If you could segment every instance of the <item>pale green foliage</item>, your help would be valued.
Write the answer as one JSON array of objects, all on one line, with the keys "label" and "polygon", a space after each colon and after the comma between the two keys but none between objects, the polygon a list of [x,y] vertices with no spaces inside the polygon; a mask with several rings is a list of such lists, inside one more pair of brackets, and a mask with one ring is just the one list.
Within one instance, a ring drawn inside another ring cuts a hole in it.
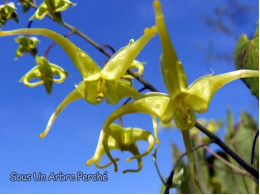
[{"label": "pale green foliage", "polygon": [[[203,192],[207,194],[216,194],[229,193],[233,194],[242,193],[257,193],[258,186],[254,180],[247,175],[243,175],[222,162],[206,150],[201,148],[193,152],[194,161],[196,162],[196,174]],[[251,148],[254,136],[258,128],[257,122],[247,112],[242,112],[240,116],[240,120],[234,125],[231,112],[229,109],[228,116],[228,122],[224,129],[226,129],[225,142],[236,152],[248,162],[250,161]],[[195,187],[190,176],[190,172],[188,171],[188,167],[184,161],[184,158],[178,163],[177,170],[184,169],[184,173],[181,178],[181,185],[177,189],[178,193],[192,194],[197,193],[202,193],[199,189]],[[181,155],[183,153],[176,145],[172,144],[173,158],[175,162]],[[198,134],[193,134],[191,139],[194,146],[195,147],[203,142],[203,138]],[[216,151],[216,153],[229,162],[238,167],[240,166],[230,158],[222,151]],[[255,154],[255,160],[254,167],[257,168],[259,164],[259,153],[258,151],[259,147],[257,142]]]},{"label": "pale green foliage", "polygon": [[[238,41],[234,52],[234,59],[235,65],[237,69],[242,69],[259,70],[259,23],[258,21],[257,26],[257,27],[254,38],[252,40],[248,40],[247,35],[243,34]],[[246,78],[248,79],[243,79],[247,86],[251,89],[251,93],[257,97],[259,100],[259,78]]]}]

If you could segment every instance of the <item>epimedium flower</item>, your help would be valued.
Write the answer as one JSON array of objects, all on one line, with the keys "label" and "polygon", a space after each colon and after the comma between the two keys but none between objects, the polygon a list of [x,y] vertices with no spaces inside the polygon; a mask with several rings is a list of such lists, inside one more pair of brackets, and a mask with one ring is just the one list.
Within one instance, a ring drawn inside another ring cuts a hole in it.
[{"label": "epimedium flower", "polygon": [[19,22],[18,19],[18,15],[16,11],[15,12],[16,8],[16,7],[14,3],[13,2],[9,2],[11,3],[8,3],[0,5],[0,27],[1,27],[10,19],[12,19],[18,23]]},{"label": "epimedium flower", "polygon": [[182,64],[179,60],[172,44],[166,28],[160,2],[156,0],[154,4],[156,19],[156,24],[158,29],[162,47],[162,55],[160,59],[161,63],[161,72],[164,82],[169,94],[154,92],[141,95],[134,101],[120,107],[110,114],[103,125],[102,129],[103,133],[103,146],[106,153],[111,161],[114,165],[114,170],[117,171],[117,164],[110,153],[108,144],[109,130],[109,126],[118,118],[126,114],[135,113],[142,113],[151,114],[153,117],[153,123],[155,127],[155,137],[157,137],[156,132],[156,116],[162,123],[169,124],[175,117],[175,123],[182,133],[187,153],[191,175],[195,183],[199,186],[199,183],[196,178],[192,156],[191,145],[188,130],[195,126],[196,119],[195,112],[199,113],[203,113],[207,111],[211,99],[215,92],[228,83],[239,78],[252,77],[259,77],[259,71],[249,70],[240,70],[218,75],[207,75],[200,78],[188,86],[186,76],[183,69]]},{"label": "epimedium flower", "polygon": [[37,52],[37,50],[36,46],[39,42],[38,38],[36,37],[35,37],[20,36],[15,39],[15,40],[19,45],[19,46],[16,51],[16,59],[29,52],[32,56],[36,56]]},{"label": "epimedium flower", "polygon": [[[151,152],[154,146],[154,139],[151,133],[142,129],[138,128],[123,128],[122,126],[115,124],[111,124],[108,129],[109,132],[108,145],[109,150],[113,150],[117,149],[122,151],[128,151],[134,155],[133,157],[127,159],[126,161],[128,162],[133,159],[136,159],[138,163],[138,169],[134,170],[130,169],[122,171],[124,172],[122,173],[133,172],[137,172],[141,170],[143,165],[142,161],[142,157],[145,156]],[[86,162],[87,166],[89,166],[93,163],[99,168],[105,168],[112,164],[112,162],[110,162],[104,165],[100,165],[99,163],[102,157],[105,153],[105,152],[102,141],[103,139],[103,131],[101,131],[99,138],[98,144],[94,155],[91,159]],[[147,141],[149,145],[147,151],[142,154],[141,155],[139,151],[136,142],[142,140]],[[116,158],[115,160],[116,162],[120,159]]]},{"label": "epimedium flower", "polygon": [[[34,67],[20,79],[20,82],[23,82],[26,86],[30,87],[34,87],[42,84],[44,85],[47,92],[47,93],[51,93],[52,89],[53,83],[62,83],[69,74],[63,69],[60,67],[54,64],[49,62],[45,57],[41,56],[42,57],[36,56],[36,61],[37,65]],[[33,79],[39,79],[40,81],[33,82],[29,82]],[[53,78],[54,76],[58,76],[61,77],[57,79]]]},{"label": "epimedium flower", "polygon": [[32,0],[19,0],[19,5],[20,3],[23,7],[23,11],[24,13],[28,11],[30,8],[30,3],[32,3]]},{"label": "epimedium flower", "polygon": [[67,10],[70,6],[74,6],[77,5],[68,0],[44,0],[40,5],[37,10],[36,10],[34,14],[29,20],[33,20],[35,18],[39,20],[41,20],[49,13],[52,15],[55,21],[60,22],[62,21],[61,17],[61,13],[59,12]]},{"label": "epimedium flower", "polygon": [[126,73],[127,69],[131,66],[134,60],[148,42],[157,32],[157,27],[153,26],[154,27],[144,29],[144,34],[136,41],[131,40],[128,45],[121,49],[111,57],[102,70],[90,56],[75,45],[69,40],[63,36],[51,30],[38,28],[34,29],[33,28],[27,29],[20,29],[9,31],[0,31],[0,36],[19,35],[23,34],[42,35],[51,38],[61,46],[71,59],[82,75],[83,79],[76,87],[60,104],[50,118],[45,131],[39,136],[42,138],[47,134],[51,126],[58,115],[67,105],[74,101],[82,98],[91,104],[98,104],[102,102],[104,98],[108,104],[117,104],[123,97],[130,97],[134,99],[139,96],[139,92],[133,87],[131,80],[121,78]]}]

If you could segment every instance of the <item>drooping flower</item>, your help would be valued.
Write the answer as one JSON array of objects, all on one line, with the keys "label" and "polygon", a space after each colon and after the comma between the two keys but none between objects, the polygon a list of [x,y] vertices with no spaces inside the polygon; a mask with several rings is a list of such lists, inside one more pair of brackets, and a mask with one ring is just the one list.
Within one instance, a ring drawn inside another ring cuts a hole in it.
[{"label": "drooping flower", "polygon": [[[124,170],[123,173],[132,172],[137,172],[141,170],[142,166],[142,157],[145,156],[151,152],[154,146],[154,139],[151,133],[142,129],[136,128],[124,128],[120,126],[115,124],[111,124],[109,127],[109,133],[108,144],[109,150],[113,150],[117,149],[123,151],[128,151],[134,155],[133,157],[127,159],[126,161],[128,162],[133,159],[137,159],[138,165],[138,169],[134,170]],[[98,144],[94,155],[91,159],[86,162],[87,166],[90,166],[93,162],[99,168],[105,168],[112,164],[112,162],[110,162],[104,165],[100,165],[99,163],[102,157],[105,153],[102,141],[103,141],[103,131],[101,131]],[[141,155],[139,151],[136,142],[141,140],[148,141],[149,145],[147,151],[142,154]],[[116,158],[115,160],[116,162],[120,159]]]},{"label": "drooping flower", "polygon": [[30,3],[33,1],[31,0],[19,0],[19,5],[20,3],[23,7],[23,11],[24,13],[28,11],[30,8]]},{"label": "drooping flower", "polygon": [[15,12],[16,8],[15,3],[11,2],[6,4],[0,5],[0,28],[10,19],[12,19],[18,23],[19,22],[18,19],[18,15],[16,11]]},{"label": "drooping flower", "polygon": [[29,20],[33,20],[35,18],[39,20],[41,20],[49,13],[50,13],[54,20],[58,22],[62,22],[61,13],[59,12],[67,10],[70,6],[74,6],[77,5],[68,0],[44,0],[40,5],[37,10],[36,10],[34,14]]},{"label": "drooping flower", "polygon": [[130,97],[134,99],[139,96],[139,92],[133,87],[131,80],[121,78],[126,73],[127,69],[131,66],[134,60],[148,42],[157,32],[157,27],[153,26],[154,27],[144,29],[144,34],[136,41],[131,40],[128,45],[121,49],[111,57],[102,70],[100,68],[94,60],[86,53],[79,48],[66,38],[56,32],[46,29],[19,29],[11,31],[0,31],[0,36],[4,36],[25,34],[42,35],[51,38],[61,46],[71,59],[82,75],[83,79],[69,95],[62,101],[50,118],[45,131],[39,136],[42,138],[47,134],[51,126],[58,115],[67,105],[74,101],[82,98],[92,104],[98,104],[102,102],[105,97],[107,104],[117,104],[123,97]]},{"label": "drooping flower", "polygon": [[39,42],[38,38],[36,37],[35,37],[20,36],[15,39],[15,40],[19,45],[19,46],[16,51],[16,59],[29,52],[31,55],[35,56],[37,54],[37,50],[36,46]]},{"label": "drooping flower", "polygon": [[[23,82],[26,86],[30,87],[34,87],[42,84],[44,85],[47,92],[47,93],[51,93],[52,89],[53,83],[62,83],[68,75],[68,73],[63,69],[57,65],[54,64],[49,62],[46,58],[42,56],[43,57],[36,56],[36,62],[38,64],[34,67],[20,79],[20,82]],[[33,82],[29,82],[33,79],[38,79],[41,81]],[[58,79],[54,79],[53,77],[55,76],[60,76],[60,78]]]}]

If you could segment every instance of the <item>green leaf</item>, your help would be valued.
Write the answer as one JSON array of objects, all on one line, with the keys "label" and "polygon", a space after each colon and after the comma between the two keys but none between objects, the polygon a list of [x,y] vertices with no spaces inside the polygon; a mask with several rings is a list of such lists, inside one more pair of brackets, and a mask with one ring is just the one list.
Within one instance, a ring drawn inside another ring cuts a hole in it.
[{"label": "green leaf", "polygon": [[[225,140],[226,144],[242,158],[247,162],[250,162],[252,146],[253,141],[255,134],[258,129],[258,123],[254,120],[252,116],[245,112],[242,112],[240,116],[240,121],[233,127],[233,123],[229,122],[228,127],[229,131],[227,135],[225,136]],[[216,173],[219,179],[219,181],[225,190],[226,193],[255,193],[255,182],[250,178],[236,174],[236,175],[222,171],[220,173]],[[258,141],[255,147],[255,153],[254,164],[255,168],[258,168],[259,160],[259,146]],[[219,162],[214,163],[214,164],[225,169],[232,170],[231,168]],[[231,163],[238,167],[240,166],[232,159],[227,158]],[[237,186],[235,189],[230,187],[233,185]],[[229,118],[231,114],[229,110]],[[233,180],[233,184],[231,181],[229,180]]]},{"label": "green leaf", "polygon": [[[244,69],[259,70],[259,24],[257,24],[257,29],[254,37],[252,40],[248,40],[247,36],[244,34],[242,35],[237,43],[234,54],[234,60],[236,68],[237,69]],[[242,79],[251,91],[251,93],[257,97],[259,100],[259,78],[255,77],[257,78],[250,78]]]}]

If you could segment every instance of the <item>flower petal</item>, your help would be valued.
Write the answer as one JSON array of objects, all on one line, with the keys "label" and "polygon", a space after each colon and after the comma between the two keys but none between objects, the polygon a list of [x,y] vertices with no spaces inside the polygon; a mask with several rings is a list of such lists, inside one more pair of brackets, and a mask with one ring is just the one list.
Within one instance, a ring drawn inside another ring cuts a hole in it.
[{"label": "flower petal", "polygon": [[156,142],[156,144],[159,144],[160,142],[158,136],[158,125],[156,116],[152,115],[151,114],[153,126],[154,131],[154,135]]},{"label": "flower petal", "polygon": [[[112,162],[110,162],[104,165],[100,165],[99,163],[102,157],[105,153],[102,142],[103,140],[103,131],[101,131],[100,134],[99,139],[95,153],[93,157],[87,161],[86,165],[89,166],[93,163],[95,163],[95,166],[99,168],[105,168],[112,164]],[[119,145],[116,140],[112,137],[110,136],[108,140],[108,144],[109,150],[118,149],[120,149]],[[114,160],[116,161],[120,160],[118,158]]]},{"label": "flower petal", "polygon": [[75,87],[77,88],[79,92],[82,97],[83,98],[89,103],[94,105],[99,104],[103,101],[103,96],[105,95],[101,95],[99,90],[97,88],[100,84],[100,78],[99,80],[93,81],[85,81],[85,80],[79,83],[80,84]]},{"label": "flower petal", "polygon": [[77,100],[81,98],[82,98],[77,89],[74,89],[60,104],[56,109],[54,113],[51,116],[46,127],[46,128],[43,133],[41,133],[39,137],[42,138],[44,138],[46,136],[50,129],[53,123],[59,114],[66,106],[72,102]]},{"label": "flower petal", "polygon": [[230,82],[240,78],[255,77],[259,77],[259,71],[251,70],[237,70],[239,71],[235,71],[218,75],[215,76],[211,75],[207,75],[198,79],[194,83],[190,85],[188,91],[186,92],[190,95],[188,95],[184,98],[184,102],[191,107],[197,112],[199,113],[203,113],[207,111],[209,104],[210,101],[212,97],[218,89],[219,89],[226,84]]},{"label": "flower petal", "polygon": [[108,147],[107,142],[109,135],[109,126],[118,118],[126,114],[133,113],[144,113],[151,114],[156,116],[161,120],[165,120],[164,116],[166,113],[167,117],[167,122],[171,117],[170,121],[173,117],[173,112],[168,112],[172,114],[170,115],[167,113],[170,101],[170,97],[168,95],[159,93],[148,93],[144,95],[142,95],[136,100],[132,102],[122,106],[117,109],[112,113],[110,115],[105,122],[103,126],[104,136],[103,144],[104,146],[105,151],[109,158],[113,163],[115,168],[115,171],[117,171],[117,166],[110,153]]},{"label": "flower petal", "polygon": [[[118,149],[122,151],[127,151],[131,152],[134,156],[126,160],[128,162],[133,159],[137,159],[138,163],[138,169],[134,170],[132,169],[124,170],[123,173],[130,172],[137,172],[141,170],[142,166],[142,157],[150,153],[152,150],[154,146],[154,141],[153,136],[149,132],[142,129],[136,128],[124,128],[120,126],[115,124],[111,124],[108,129],[109,138],[106,140],[109,151],[111,150]],[[117,161],[119,159],[114,159],[109,163],[103,166],[99,165],[99,162],[102,157],[105,153],[104,144],[103,146],[104,137],[104,133],[105,132],[101,131],[97,147],[94,155],[91,159],[87,161],[87,166],[90,166],[93,162],[99,168],[104,168]],[[147,151],[142,154],[139,153],[138,147],[136,143],[136,142],[140,140],[143,140],[148,141],[149,145]]]},{"label": "flower petal", "polygon": [[[19,81],[19,82],[23,82],[26,86],[30,87],[34,87],[39,85],[44,83],[43,82],[41,79],[41,74],[38,68],[38,66],[36,66],[34,67],[23,76]],[[29,81],[35,78],[39,79],[42,81],[34,82],[33,83]]]},{"label": "flower petal", "polygon": [[55,1],[55,8],[54,12],[59,12],[67,10],[70,6],[74,6],[77,4],[70,2],[72,1],[66,0],[57,0],[59,1]]},{"label": "flower petal", "polygon": [[108,80],[117,80],[123,76],[126,72],[129,67],[130,67],[134,60],[141,51],[143,48],[147,43],[157,32],[157,28],[154,26],[150,28],[146,28],[144,31],[144,35],[140,37],[137,41],[131,42],[125,47],[119,50],[117,53],[112,56],[105,66],[101,72],[102,77]]},{"label": "flower petal", "polygon": [[135,89],[132,85],[132,82],[126,79],[119,79],[118,82],[118,95],[120,99],[124,98],[125,97],[129,97],[133,99],[136,99],[140,94],[140,92]]},{"label": "flower petal", "polygon": [[160,59],[161,65],[161,72],[164,82],[165,85],[171,97],[176,96],[176,94],[186,89],[188,85],[187,84],[187,79],[185,74],[181,63],[178,59],[176,52],[172,44],[168,33],[166,27],[163,14],[161,8],[161,6],[160,1],[156,0],[155,2],[154,0],[154,6],[156,18],[156,24],[158,28],[160,38],[162,47],[162,55]]},{"label": "flower petal", "polygon": [[33,20],[35,18],[39,20],[42,20],[49,12],[46,4],[45,3],[44,1],[43,3],[41,3],[37,10],[35,12],[33,16],[30,16],[32,17],[28,20]]}]

